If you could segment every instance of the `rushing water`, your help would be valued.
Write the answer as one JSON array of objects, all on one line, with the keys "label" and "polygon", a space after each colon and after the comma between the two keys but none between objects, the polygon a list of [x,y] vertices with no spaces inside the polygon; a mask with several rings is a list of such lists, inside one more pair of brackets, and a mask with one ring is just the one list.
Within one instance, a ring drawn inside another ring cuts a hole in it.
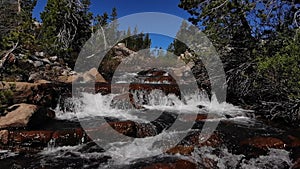
[{"label": "rushing water", "polygon": [[[190,157],[185,156],[178,154],[172,155],[164,154],[165,150],[158,145],[164,140],[171,140],[173,135],[180,135],[183,131],[164,131],[154,136],[141,139],[136,139],[131,142],[111,142],[108,149],[104,150],[96,144],[87,143],[83,143],[76,146],[69,146],[57,147],[50,145],[41,152],[30,156],[18,155],[14,153],[4,152],[0,152],[2,159],[7,160],[3,162],[4,166],[10,162],[7,161],[23,161],[20,163],[29,168],[37,168],[47,166],[46,168],[126,168],[147,162],[155,159],[176,158],[187,159],[201,166],[205,162],[202,160],[208,159],[215,164],[218,168],[240,168],[244,169],[253,168],[285,168],[292,165],[288,151],[284,150],[271,149],[267,154],[254,158],[247,158],[242,154],[235,154],[229,151],[225,145],[217,148],[203,146],[195,149]],[[137,91],[133,93],[133,97],[138,104],[141,104],[141,109],[128,108],[127,104],[121,102],[117,105],[111,106],[116,94],[110,94],[106,95],[82,93],[82,97],[68,100],[69,107],[73,107],[68,111],[62,111],[60,107],[56,109],[58,119],[73,121],[92,119],[96,117],[109,117],[124,120],[129,120],[146,123],[151,121],[154,117],[149,117],[146,113],[153,112],[158,112],[158,114],[153,113],[155,117],[164,111],[180,114],[195,114],[204,113],[218,115],[213,120],[221,120],[228,121],[247,126],[255,125],[255,121],[246,115],[252,112],[227,103],[219,103],[214,94],[210,100],[205,93],[195,93],[185,94],[184,98],[180,99],[173,94],[167,95],[158,90],[154,90],[145,98],[143,91]],[[35,159],[29,163],[25,163],[29,159]],[[146,99],[143,102],[139,98]]]}]

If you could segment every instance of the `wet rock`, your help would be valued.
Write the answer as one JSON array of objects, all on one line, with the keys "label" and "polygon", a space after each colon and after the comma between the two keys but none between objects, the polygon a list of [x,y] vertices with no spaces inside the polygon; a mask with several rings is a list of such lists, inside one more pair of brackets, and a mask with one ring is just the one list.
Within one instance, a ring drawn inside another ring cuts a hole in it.
[{"label": "wet rock", "polygon": [[154,68],[152,69],[151,69],[143,71],[138,72],[138,76],[143,76],[154,77],[163,76],[167,73],[165,71],[161,70],[159,70]]},{"label": "wet rock", "polygon": [[52,138],[55,139],[55,146],[75,145],[77,145],[83,142],[85,142],[89,140],[89,139],[85,134],[83,130],[84,129],[79,128],[77,129],[68,129],[56,131],[53,133]]},{"label": "wet rock", "polygon": [[291,135],[288,135],[288,137],[289,141],[288,146],[293,148],[298,147],[300,147],[300,139]]},{"label": "wet rock", "polygon": [[166,151],[167,154],[176,154],[187,155],[191,155],[191,154],[194,150],[194,146],[184,145],[178,145]]},{"label": "wet rock", "polygon": [[203,158],[202,160],[202,164],[204,168],[211,169],[215,169],[219,168],[218,165],[218,161],[213,160],[215,159],[207,158]]},{"label": "wet rock", "polygon": [[54,118],[55,114],[54,112],[48,109],[34,105],[26,104],[18,104],[10,107],[8,109],[5,116],[0,117],[0,128],[12,128],[35,126],[40,124],[52,118]]},{"label": "wet rock", "polygon": [[216,147],[221,145],[223,141],[217,133],[213,133],[212,135],[202,134],[200,133],[202,132],[191,132],[193,133],[189,133],[179,144],[180,145],[195,145],[201,147],[205,146]]},{"label": "wet rock", "polygon": [[171,76],[160,76],[158,77],[151,77],[147,78],[144,80],[146,84],[147,83],[151,83],[166,84],[176,84],[175,78],[174,80]]},{"label": "wet rock", "polygon": [[47,130],[25,131],[11,131],[9,132],[7,145],[12,145],[14,146],[5,147],[4,142],[1,141],[2,148],[6,149],[10,149],[14,151],[29,152],[35,152],[40,150],[46,147],[50,144],[55,147],[58,146],[72,146],[80,144],[86,142],[90,141],[90,140],[81,128],[74,128],[72,129],[51,130]]},{"label": "wet rock", "polygon": [[198,168],[196,164],[192,162],[185,160],[180,159],[172,163],[162,163],[164,162],[151,164],[150,165],[142,168],[143,169],[196,169]]},{"label": "wet rock", "polygon": [[97,144],[98,143],[92,142],[88,142],[87,144],[83,145],[83,147],[78,151],[81,152],[95,153],[93,152],[101,153],[106,151]]},{"label": "wet rock", "polygon": [[111,107],[115,108],[124,109],[141,108],[141,105],[138,105],[138,104],[134,99],[132,94],[130,93],[123,93],[125,94],[118,95],[113,98],[111,103]]},{"label": "wet rock", "polygon": [[139,72],[137,77],[135,78],[140,79],[142,79],[139,81],[144,81],[146,83],[166,84],[176,84],[176,82],[174,78],[171,75],[166,72],[165,71],[153,68],[148,70],[142,71]]},{"label": "wet rock", "polygon": [[86,129],[87,133],[94,139],[98,138],[99,137],[104,138],[108,137],[113,139],[114,138],[119,136],[112,132],[115,131],[121,134],[129,137],[138,138],[142,138],[154,136],[158,133],[155,125],[144,123],[137,123],[133,121],[128,120],[126,121],[114,121],[103,124],[102,125],[98,127],[90,128]]},{"label": "wet rock", "polygon": [[45,147],[52,138],[53,131],[12,131],[9,138],[10,143],[16,145],[22,145],[33,146],[37,146],[37,145],[32,145],[32,143],[38,144],[38,146],[42,147]]},{"label": "wet rock", "polygon": [[[180,96],[180,91],[178,85],[174,84],[158,84],[160,85],[152,84],[130,84],[129,89],[131,91],[135,91],[142,90],[146,92],[146,94],[148,94],[147,92],[151,92],[153,90],[157,89],[162,91],[167,95],[171,93],[177,95],[175,96]],[[117,85],[116,86],[117,88]]]},{"label": "wet rock", "polygon": [[109,125],[115,130],[124,135],[134,137],[136,136],[136,123],[132,121],[122,121],[120,122],[110,122]]},{"label": "wet rock", "polygon": [[[112,132],[115,131],[116,131],[121,134],[127,136],[132,137],[136,137],[136,123],[128,120],[129,121],[119,121],[109,122],[101,125],[97,127],[94,127],[90,126],[90,127],[86,129],[87,134],[93,139],[96,139],[100,137],[103,138],[114,138],[115,136],[118,137],[118,134],[117,136],[114,134],[117,134]],[[89,124],[93,122],[88,122]]]},{"label": "wet rock", "polygon": [[7,130],[1,130],[0,133],[0,143],[5,144],[5,145],[8,144],[9,138],[9,131]]},{"label": "wet rock", "polygon": [[269,137],[257,137],[253,138],[250,138],[243,141],[239,144],[249,146],[261,149],[265,149],[265,150],[270,148],[274,148],[281,149],[285,147],[285,143],[281,140],[277,138]]},{"label": "wet rock", "polygon": [[222,143],[222,141],[220,137],[216,134],[215,133],[210,136],[208,135],[201,135],[200,132],[192,132],[194,133],[189,133],[179,144],[172,148],[166,151],[166,153],[171,154],[178,154],[176,153],[183,155],[191,155],[191,154],[197,146],[198,147],[202,147],[206,146],[213,147],[217,147],[221,145]]},{"label": "wet rock", "polygon": [[138,138],[142,138],[154,136],[158,134],[158,132],[156,126],[152,125],[154,124],[149,124],[141,123],[143,124],[138,123],[135,125],[137,125],[136,129],[137,129],[136,137]]}]

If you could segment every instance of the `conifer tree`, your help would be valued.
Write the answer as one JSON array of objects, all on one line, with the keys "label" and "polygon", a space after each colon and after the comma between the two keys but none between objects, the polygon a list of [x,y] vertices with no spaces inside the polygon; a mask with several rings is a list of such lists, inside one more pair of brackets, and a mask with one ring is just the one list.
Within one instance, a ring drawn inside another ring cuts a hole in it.
[{"label": "conifer tree", "polygon": [[70,58],[70,53],[78,53],[85,42],[90,36],[91,32],[90,28],[92,15],[89,11],[90,0],[49,0],[44,10],[41,14],[41,18],[43,22],[42,31],[42,36],[44,43],[44,47],[46,51],[50,54],[54,54],[62,56],[65,60],[71,64],[74,63],[74,58]]}]

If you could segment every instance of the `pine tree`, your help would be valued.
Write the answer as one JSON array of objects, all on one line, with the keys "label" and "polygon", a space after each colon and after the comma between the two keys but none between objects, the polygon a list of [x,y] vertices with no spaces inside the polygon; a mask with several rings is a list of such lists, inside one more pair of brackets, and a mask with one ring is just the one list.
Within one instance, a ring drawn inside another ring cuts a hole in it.
[{"label": "pine tree", "polygon": [[149,36],[149,33],[145,34],[145,35],[143,43],[143,49],[150,48],[151,46],[151,40]]},{"label": "pine tree", "polygon": [[[282,102],[289,102],[285,105],[292,103],[294,98],[299,98],[299,87],[300,81],[299,76],[300,72],[299,65],[299,38],[299,25],[295,24],[298,9],[300,5],[299,1],[291,0],[270,1],[260,0],[256,1],[252,0],[215,0],[199,1],[181,0],[179,6],[191,14],[189,20],[195,25],[199,26],[210,39],[217,48],[223,62],[227,77],[229,101],[235,101],[240,100],[244,103],[256,103],[262,100],[269,102],[277,102],[283,105]],[[276,112],[276,118],[280,116],[286,119],[287,115],[280,115]],[[289,107],[297,107],[296,104]],[[292,111],[284,111],[285,113]]]},{"label": "pine tree", "polygon": [[[35,27],[33,23],[32,12],[37,2],[37,0],[22,0],[24,1],[20,1],[20,7],[21,11],[18,13],[9,13],[7,14],[9,15],[4,18],[9,18],[8,21],[12,23],[8,23],[10,28],[4,32],[2,32],[0,46],[5,49],[10,48],[16,43],[20,44],[18,45],[20,49],[25,49],[27,50],[31,48],[34,48],[36,44],[35,33]],[[14,15],[15,16],[10,16],[10,14]]]},{"label": "pine tree", "polygon": [[178,32],[177,31],[176,37],[173,42],[169,45],[167,50],[170,52],[174,53],[174,55],[179,56],[185,52],[188,48],[184,43],[179,40],[182,39],[186,39],[186,36],[189,35],[188,31],[188,27],[189,27],[187,22],[185,21],[183,21]]},{"label": "pine tree", "polygon": [[44,10],[41,14],[41,18],[43,22],[42,31],[42,37],[44,41],[44,47],[46,51],[50,54],[54,54],[62,56],[64,59],[72,65],[75,58],[70,58],[70,53],[78,53],[85,42],[90,36],[91,34],[90,24],[92,16],[89,12],[89,8],[90,2],[89,0],[49,0]]}]

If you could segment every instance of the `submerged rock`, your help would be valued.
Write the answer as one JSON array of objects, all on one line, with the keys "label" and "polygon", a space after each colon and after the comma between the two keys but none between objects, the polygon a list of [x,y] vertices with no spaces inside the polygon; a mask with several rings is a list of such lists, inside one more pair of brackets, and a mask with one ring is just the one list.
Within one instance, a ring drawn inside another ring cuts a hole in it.
[{"label": "submerged rock", "polygon": [[194,146],[188,145],[178,145],[170,149],[165,153],[170,154],[178,154],[176,153],[183,155],[191,155],[191,154],[194,150]]},{"label": "submerged rock", "polygon": [[198,166],[194,163],[190,161],[181,159],[176,160],[178,161],[171,162],[167,163],[169,162],[163,162],[151,164],[148,166],[141,168],[144,169],[198,169]]},{"label": "submerged rock", "polygon": [[281,140],[277,138],[269,137],[256,137],[254,138],[250,138],[245,140],[240,143],[241,145],[245,145],[261,149],[267,149],[272,148],[283,149],[285,147],[285,143]]}]

